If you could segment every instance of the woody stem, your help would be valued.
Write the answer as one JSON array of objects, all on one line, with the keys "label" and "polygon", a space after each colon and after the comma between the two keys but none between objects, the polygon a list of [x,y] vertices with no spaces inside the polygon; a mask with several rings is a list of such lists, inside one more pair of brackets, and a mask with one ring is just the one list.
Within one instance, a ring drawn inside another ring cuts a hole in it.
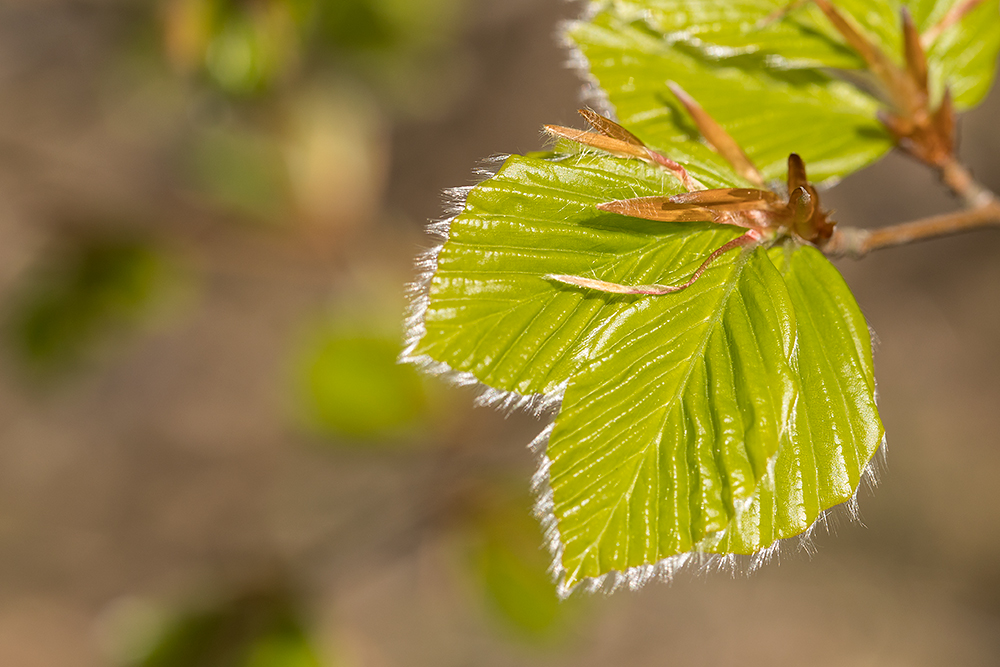
[{"label": "woody stem", "polygon": [[837,229],[823,250],[828,256],[844,256],[861,257],[874,250],[946,236],[988,227],[1000,227],[1000,201],[986,189],[987,198],[985,204],[965,210],[931,217],[878,229],[870,230],[854,228]]},{"label": "woody stem", "polygon": [[941,178],[944,183],[954,194],[962,199],[967,208],[978,208],[998,203],[997,196],[984,186],[976,181],[968,169],[952,156],[938,167]]}]

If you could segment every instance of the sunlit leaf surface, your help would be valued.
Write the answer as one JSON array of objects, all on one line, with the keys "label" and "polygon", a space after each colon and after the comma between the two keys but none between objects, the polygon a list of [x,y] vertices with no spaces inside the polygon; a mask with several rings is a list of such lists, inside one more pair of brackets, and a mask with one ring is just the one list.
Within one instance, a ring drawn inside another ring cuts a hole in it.
[{"label": "sunlit leaf surface", "polygon": [[[539,505],[563,595],[583,581],[590,586],[636,584],[711,554],[762,554],[781,539],[801,534],[834,505],[851,499],[884,434],[876,407],[869,330],[844,280],[815,247],[786,240],[723,254],[691,288],[660,296],[620,296],[578,285],[682,284],[712,251],[740,235],[738,228],[702,223],[652,222],[601,211],[595,205],[613,200],[676,194],[681,187],[668,172],[633,160],[576,152],[561,144],[559,154],[509,158],[496,175],[469,192],[463,211],[449,223],[444,245],[429,258],[423,293],[417,299],[407,359],[492,387],[485,397],[507,405],[559,406],[553,424],[544,432]],[[814,181],[839,178],[875,160],[894,144],[878,115],[887,108],[863,73],[871,60],[904,106],[910,99],[888,74],[904,63],[900,2],[834,2],[850,26],[838,30],[821,9],[810,3],[780,15],[785,0],[742,1],[611,0],[595,3],[590,14],[567,30],[621,121],[644,142],[684,165],[708,187],[747,185],[704,142],[669,85],[676,82],[731,134],[769,180],[783,178],[789,152],[801,154]],[[950,0],[923,0],[907,4],[927,49],[932,99],[949,87],[959,109],[980,101],[992,76],[1000,43],[997,0],[989,0],[958,17]],[[547,276],[579,276],[570,284]]]},{"label": "sunlit leaf surface", "polygon": [[[497,175],[470,191],[462,214],[453,219],[416,312],[408,358],[436,369],[449,369],[505,392],[560,403],[543,459],[541,510],[548,529],[563,595],[584,579],[597,586],[612,571],[635,583],[678,566],[690,553],[753,553],[807,529],[826,509],[851,497],[883,434],[876,409],[869,333],[856,303],[837,271],[815,249],[790,243],[723,254],[690,289],[663,296],[616,296],[546,280],[548,274],[578,275],[622,284],[679,283],[692,273],[710,251],[740,234],[737,228],[706,223],[650,222],[599,211],[594,204],[620,198],[678,193],[680,186],[671,176],[640,161],[585,154],[509,158]],[[700,180],[736,184],[739,178],[714,161],[693,157],[699,144],[687,143],[688,165]]]},{"label": "sunlit leaf surface", "polygon": [[[946,83],[949,87],[959,110],[967,109],[981,102],[993,84],[1000,47],[1000,0],[985,0],[981,5],[971,12],[960,22],[943,32],[928,48],[932,93],[940,95]],[[957,0],[924,0],[923,5],[933,5],[933,10],[928,13],[930,19],[923,26],[934,25]]]},{"label": "sunlit leaf surface", "polygon": [[[568,31],[622,122],[652,144],[667,145],[689,132],[665,84],[672,79],[686,89],[734,136],[770,179],[781,176],[783,159],[792,151],[802,154],[815,181],[846,175],[877,159],[893,145],[875,115],[882,104],[854,74],[841,80],[837,70],[861,70],[866,65],[815,6],[804,6],[779,19],[766,19],[788,3],[781,0],[731,1],[725,0],[617,0],[596,3],[592,19],[572,24]],[[948,84],[958,109],[966,109],[982,100],[992,80],[1000,46],[1000,24],[997,0],[987,0],[927,44],[931,92],[937,99]],[[901,3],[848,0],[833,3],[873,42],[895,61],[902,63]],[[958,0],[924,0],[907,4],[919,29],[926,32],[936,26]]]},{"label": "sunlit leaf surface", "polygon": [[693,97],[735,138],[768,179],[784,178],[787,154],[797,151],[809,166],[811,179],[818,182],[854,171],[879,158],[893,143],[877,119],[878,102],[847,83],[833,79],[830,75],[810,70],[775,70],[762,67],[759,59],[749,55],[727,60],[724,64],[706,58],[698,49],[683,43],[672,45],[642,24],[631,24],[611,14],[601,14],[589,23],[577,23],[569,33],[581,49],[621,121],[649,144],[665,147],[696,139],[697,132],[667,87],[667,81],[675,81]]}]

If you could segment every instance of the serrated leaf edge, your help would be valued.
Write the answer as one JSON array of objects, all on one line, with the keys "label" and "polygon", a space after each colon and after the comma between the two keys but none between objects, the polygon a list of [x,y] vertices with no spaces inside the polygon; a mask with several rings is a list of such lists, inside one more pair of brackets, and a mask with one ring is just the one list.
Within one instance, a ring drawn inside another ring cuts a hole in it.
[{"label": "serrated leaf edge", "polygon": [[581,17],[560,22],[557,27],[557,38],[560,45],[564,48],[567,55],[564,64],[567,68],[574,72],[583,83],[580,93],[580,101],[604,116],[617,121],[617,116],[614,105],[610,101],[609,96],[591,70],[590,62],[569,35],[572,27],[582,21],[588,20],[592,9],[596,16],[596,2]]},{"label": "serrated leaf edge", "polygon": [[[551,393],[524,395],[496,389],[484,384],[469,372],[456,370],[447,364],[422,354],[413,353],[426,333],[425,316],[430,303],[430,283],[438,267],[438,257],[449,237],[451,223],[465,208],[468,195],[478,184],[447,189],[444,193],[446,218],[430,222],[425,230],[434,243],[431,247],[418,254],[414,266],[416,277],[407,287],[407,309],[404,321],[404,334],[403,349],[397,358],[397,362],[412,364],[429,375],[440,377],[457,386],[470,387],[478,390],[474,405],[496,408],[508,413],[517,410],[525,410],[537,416],[557,410],[565,389],[565,382]],[[490,179],[510,155],[497,155],[485,161],[475,172],[481,182]]]},{"label": "serrated leaf edge", "polygon": [[[670,556],[655,563],[631,567],[623,571],[613,570],[597,577],[586,576],[571,585],[566,582],[567,572],[562,564],[563,546],[554,511],[554,493],[549,482],[549,470],[551,463],[546,454],[548,440],[555,425],[553,421],[528,445],[538,459],[538,468],[532,479],[531,488],[536,500],[534,512],[542,527],[545,544],[552,557],[550,572],[556,584],[556,591],[560,599],[566,599],[579,588],[589,594],[599,593],[610,594],[623,589],[634,591],[655,580],[670,584],[674,576],[685,570],[701,573],[717,571],[737,575],[748,576],[774,560],[780,561],[781,555],[805,551],[811,555],[817,552],[813,542],[818,530],[834,530],[844,514],[848,521],[861,523],[858,497],[860,492],[873,493],[885,464],[887,447],[885,434],[875,453],[863,469],[858,485],[849,499],[821,512],[810,526],[799,534],[779,540],[752,555],[711,553],[692,551]],[[710,537],[714,541],[724,537],[724,530]]]},{"label": "serrated leaf edge", "polygon": [[[441,378],[455,385],[478,389],[475,406],[497,408],[507,413],[523,409],[536,416],[551,415],[553,420],[527,445],[538,463],[530,485],[535,500],[533,512],[542,529],[544,544],[553,559],[548,570],[555,583],[558,597],[565,600],[579,588],[590,594],[601,592],[608,594],[624,589],[637,590],[653,579],[670,583],[675,575],[685,570],[703,573],[718,571],[736,575],[750,575],[773,560],[779,560],[782,553],[799,552],[816,553],[813,541],[817,531],[834,529],[845,512],[848,521],[861,523],[858,496],[862,489],[871,494],[877,486],[881,472],[885,467],[887,443],[884,432],[879,447],[863,468],[858,485],[849,499],[821,512],[809,527],[799,534],[779,540],[753,555],[708,553],[693,551],[671,556],[654,563],[611,571],[597,577],[586,576],[571,585],[566,582],[567,572],[562,563],[564,548],[554,510],[554,494],[550,481],[551,460],[547,457],[547,447],[566,388],[568,380],[550,392],[526,395],[494,388],[483,383],[470,372],[456,370],[446,363],[414,352],[426,332],[424,318],[430,303],[430,282],[438,266],[438,255],[448,240],[451,222],[465,209],[467,196],[477,185],[449,188],[444,193],[446,218],[428,223],[425,231],[435,243],[416,257],[415,264],[416,278],[407,287],[408,306],[405,320],[404,347],[397,362],[413,364],[424,372]],[[492,177],[510,155],[498,155],[485,161],[475,172],[481,182]],[[711,537],[721,540],[726,529]],[[874,342],[875,332],[868,328]],[[877,406],[878,394],[876,386],[875,399]]]}]

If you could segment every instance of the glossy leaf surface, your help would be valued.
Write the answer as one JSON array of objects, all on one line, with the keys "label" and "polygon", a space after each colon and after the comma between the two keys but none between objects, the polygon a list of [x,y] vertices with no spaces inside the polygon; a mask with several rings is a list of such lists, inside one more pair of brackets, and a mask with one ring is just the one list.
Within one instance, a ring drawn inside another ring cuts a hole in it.
[{"label": "glossy leaf surface", "polygon": [[812,70],[778,70],[761,67],[759,60],[748,57],[731,59],[722,64],[706,57],[696,48],[682,43],[673,45],[643,24],[630,23],[606,12],[585,23],[576,23],[570,32],[616,111],[620,122],[653,146],[671,146],[700,139],[696,129],[667,87],[668,80],[676,82],[736,139],[767,179],[783,179],[788,153],[797,151],[809,165],[811,178],[818,182],[857,170],[881,156],[892,146],[892,141],[877,119],[878,102],[849,84]]},{"label": "glossy leaf surface", "polygon": [[[808,528],[824,510],[851,497],[883,434],[875,406],[869,334],[855,302],[836,270],[814,249],[791,244],[726,253],[690,288],[665,296],[618,296],[547,281],[548,274],[578,275],[621,284],[682,283],[712,250],[740,234],[739,228],[705,223],[652,222],[599,211],[594,204],[618,198],[674,194],[681,190],[673,176],[639,161],[585,153],[550,157],[510,157],[496,175],[470,191],[463,212],[453,219],[418,308],[408,358],[439,369],[447,368],[507,393],[509,403],[519,395],[561,401],[541,469],[542,503],[563,595],[584,579],[595,585],[614,571],[633,583],[679,564],[689,553],[752,553]],[[690,154],[686,166],[709,187],[739,183],[738,177],[711,157],[698,143],[677,146]]]},{"label": "glossy leaf surface", "polygon": [[[580,49],[620,120],[648,142],[664,145],[692,135],[665,86],[672,79],[694,96],[739,142],[768,178],[780,177],[783,159],[792,151],[803,154],[815,181],[846,175],[882,156],[893,144],[875,116],[881,101],[853,83],[857,78],[837,79],[836,70],[864,70],[865,64],[815,6],[801,7],[779,20],[765,21],[775,11],[789,4],[782,1],[672,0],[620,0],[595,4],[594,18],[573,24],[567,34]],[[978,104],[990,86],[1000,48],[1000,24],[997,0],[987,0],[927,44],[931,93],[938,99],[947,83],[959,110]],[[902,63],[901,3],[845,0],[833,4],[891,58]],[[906,2],[920,30],[926,31],[938,24],[956,2],[952,0]]]},{"label": "glossy leaf surface", "polygon": [[[985,0],[981,5],[971,12],[961,21],[945,31],[929,46],[927,54],[930,68],[932,94],[939,97],[945,84],[949,85],[958,110],[969,109],[983,100],[994,80],[1000,48],[1000,0]],[[924,25],[933,25],[955,4],[956,0],[937,0],[928,14],[929,19]],[[924,4],[931,5],[930,0],[925,0]]]}]

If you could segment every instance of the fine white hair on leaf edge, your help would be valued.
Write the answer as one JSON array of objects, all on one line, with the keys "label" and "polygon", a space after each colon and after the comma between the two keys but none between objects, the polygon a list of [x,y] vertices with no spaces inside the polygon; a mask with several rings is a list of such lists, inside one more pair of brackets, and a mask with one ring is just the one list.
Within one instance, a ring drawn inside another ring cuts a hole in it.
[{"label": "fine white hair on leaf edge", "polygon": [[874,328],[869,325],[869,333],[871,342],[873,349],[878,349],[881,345],[881,340]]},{"label": "fine white hair on leaf edge", "polygon": [[528,411],[537,417],[557,410],[562,399],[565,388],[565,382],[552,391],[538,394],[523,395],[513,392],[499,390],[484,385],[475,401],[476,406],[489,406],[500,410],[508,414],[520,410]]},{"label": "fine white hair on leaf edge", "polygon": [[581,102],[592,108],[599,113],[613,120],[617,119],[614,107],[611,103],[607,93],[592,73],[588,60],[581,50],[568,35],[574,26],[587,21],[587,13],[579,19],[561,22],[557,29],[557,38],[566,50],[567,56],[565,63],[567,68],[574,71],[583,82],[580,96]]},{"label": "fine white hair on leaf edge", "polygon": [[[449,237],[451,223],[464,210],[468,195],[475,188],[475,184],[446,189],[443,194],[445,217],[428,223],[425,230],[434,244],[418,254],[415,260],[415,277],[406,290],[408,303],[404,323],[404,334],[403,349],[398,358],[399,363],[413,363],[431,374],[447,376],[458,385],[467,385],[479,382],[474,378],[470,379],[442,364],[422,355],[415,355],[414,351],[426,332],[424,320],[430,299],[429,294],[431,280],[437,268],[438,255]],[[475,171],[477,184],[493,176],[509,155],[497,155],[482,161]]]},{"label": "fine white hair on leaf edge", "polygon": [[552,558],[549,570],[550,575],[556,583],[559,597],[565,599],[573,589],[566,590],[564,585],[565,573],[562,563],[563,545],[555,514],[554,497],[550,482],[550,473],[551,461],[547,455],[547,446],[555,424],[554,421],[544,428],[528,447],[535,455],[538,467],[531,481],[531,490],[535,498],[534,513],[540,523],[543,536],[543,543],[550,553]]},{"label": "fine white hair on leaf edge", "polygon": [[[427,374],[441,377],[458,386],[478,387],[478,394],[475,400],[476,406],[490,406],[508,413],[518,410],[525,410],[538,416],[551,411],[558,406],[565,388],[565,383],[545,393],[523,395],[516,392],[496,389],[483,384],[470,372],[457,370],[445,363],[415,352],[426,331],[425,316],[430,303],[430,286],[432,278],[437,269],[438,257],[449,237],[451,225],[457,216],[464,210],[468,195],[477,186],[471,185],[444,190],[446,218],[430,222],[425,229],[435,244],[417,255],[415,262],[416,279],[407,286],[408,305],[405,320],[403,349],[398,358],[399,362],[413,364]],[[481,162],[475,170],[479,183],[494,176],[499,168],[508,159],[509,155],[496,155]]]},{"label": "fine white hair on leaf edge", "polygon": [[[635,591],[654,579],[670,584],[674,576],[684,570],[692,570],[697,573],[726,572],[733,576],[752,574],[772,561],[780,561],[782,552],[804,552],[811,557],[817,552],[814,542],[817,531],[835,530],[840,518],[845,515],[849,521],[861,524],[857,497],[863,488],[869,492],[877,486],[880,471],[885,465],[886,440],[884,436],[878,448],[863,469],[853,495],[845,501],[821,512],[809,527],[799,534],[778,540],[767,547],[751,555],[735,554],[719,554],[693,551],[671,556],[654,563],[631,567],[623,571],[613,570],[597,577],[585,577],[572,585],[566,585],[565,578],[567,573],[562,563],[564,549],[554,512],[554,497],[549,478],[551,463],[545,452],[553,425],[549,424],[530,445],[539,460],[538,469],[532,480],[532,488],[536,496],[535,513],[542,526],[545,543],[553,559],[549,572],[556,580],[557,595],[565,600],[578,588],[588,593],[602,592],[608,594],[624,588]],[[721,540],[723,532],[713,537]]]},{"label": "fine white hair on leaf edge", "polygon": [[[541,524],[545,543],[552,556],[550,573],[555,580],[559,597],[566,598],[579,588],[591,593],[599,591],[610,593],[625,587],[634,591],[654,579],[670,582],[677,573],[686,568],[704,572],[715,570],[749,574],[776,558],[792,544],[798,545],[796,550],[816,553],[812,541],[816,530],[822,527],[828,531],[837,518],[836,512],[846,511],[851,520],[859,521],[857,496],[860,488],[873,489],[877,484],[880,470],[884,467],[885,439],[863,470],[858,487],[847,501],[820,513],[816,520],[799,535],[780,540],[753,555],[719,554],[690,552],[674,555],[657,562],[606,573],[598,577],[585,577],[571,587],[565,583],[566,572],[562,562],[564,549],[555,515],[554,496],[549,477],[551,462],[545,451],[554,426],[553,421],[528,445],[538,459],[538,467],[530,485],[536,498],[534,512]],[[472,373],[455,370],[447,364],[413,352],[426,332],[424,319],[429,303],[429,289],[441,249],[448,239],[451,223],[463,210],[473,185],[445,190],[447,218],[430,222],[426,231],[437,243],[418,255],[416,262],[416,278],[408,287],[409,304],[406,318],[404,347],[398,361],[416,365],[428,374],[440,376],[459,386],[472,386],[481,388],[475,404],[496,407],[508,412],[524,408],[537,414],[557,410],[565,390],[565,383],[548,393],[527,395],[495,389],[482,384]],[[587,61],[581,51],[563,34],[571,55],[569,64],[579,69],[582,77],[589,82],[591,94],[603,93],[590,73]],[[492,177],[508,155],[487,159],[474,172],[483,180]],[[605,94],[588,101],[599,111],[613,118],[614,113]],[[565,32],[572,24],[561,27]]]},{"label": "fine white hair on leaf edge", "polygon": [[446,363],[438,361],[426,355],[416,355],[411,352],[419,341],[418,337],[399,357],[399,362],[412,364],[426,374],[442,378],[454,385],[462,387],[472,387],[479,390],[474,402],[476,406],[491,407],[509,413],[518,410],[524,410],[538,417],[555,409],[561,400],[562,387],[547,393],[524,395],[514,392],[498,390],[484,384],[471,373],[454,369]]}]

